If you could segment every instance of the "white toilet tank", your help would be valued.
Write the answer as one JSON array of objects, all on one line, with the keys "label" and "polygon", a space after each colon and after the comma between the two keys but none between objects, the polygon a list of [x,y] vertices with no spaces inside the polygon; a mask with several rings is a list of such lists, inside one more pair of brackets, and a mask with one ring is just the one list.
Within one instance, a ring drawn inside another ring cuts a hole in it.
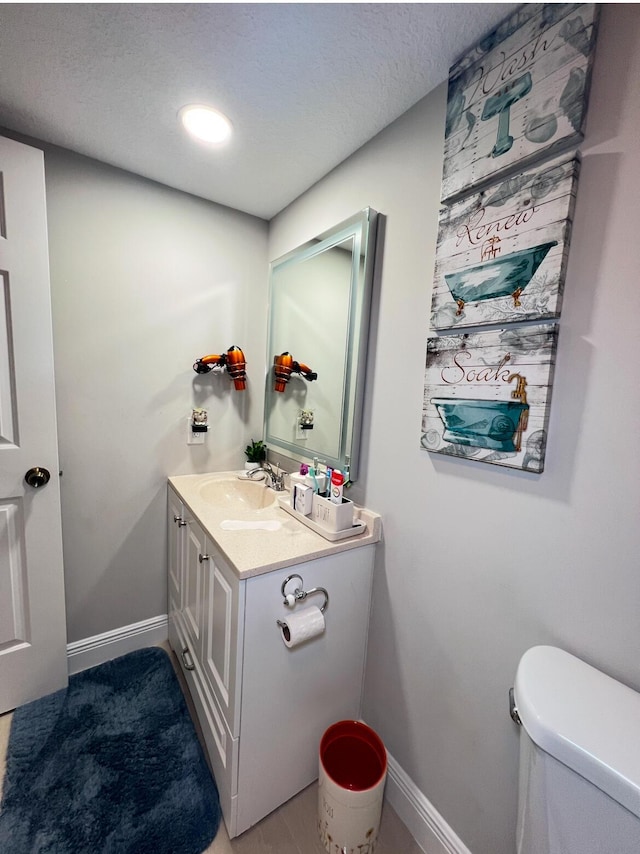
[{"label": "white toilet tank", "polygon": [[521,723],[517,854],[640,854],[640,694],[560,649],[539,645],[527,651],[519,662],[514,689],[515,708]]}]

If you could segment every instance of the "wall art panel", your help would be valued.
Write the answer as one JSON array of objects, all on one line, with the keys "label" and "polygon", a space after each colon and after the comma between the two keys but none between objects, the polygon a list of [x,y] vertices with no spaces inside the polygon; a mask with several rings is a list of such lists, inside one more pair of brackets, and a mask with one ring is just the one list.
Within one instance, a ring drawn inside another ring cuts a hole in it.
[{"label": "wall art panel", "polygon": [[501,181],[441,209],[435,267],[431,322],[433,329],[440,329],[556,318],[560,316],[571,229],[579,172],[579,159],[574,155],[565,155]]},{"label": "wall art panel", "polygon": [[427,344],[421,447],[434,453],[465,458],[538,473],[543,472],[557,340],[557,324],[538,324],[528,326],[429,338]]},{"label": "wall art panel", "polygon": [[598,7],[594,4],[525,4],[450,69],[445,137],[445,152],[441,199],[448,202],[501,176],[575,146],[582,140],[596,34]]}]

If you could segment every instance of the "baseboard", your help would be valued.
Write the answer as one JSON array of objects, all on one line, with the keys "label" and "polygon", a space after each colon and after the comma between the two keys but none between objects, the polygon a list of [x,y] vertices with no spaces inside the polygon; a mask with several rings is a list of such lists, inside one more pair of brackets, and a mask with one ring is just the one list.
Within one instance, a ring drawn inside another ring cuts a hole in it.
[{"label": "baseboard", "polygon": [[426,854],[472,854],[445,820],[391,755],[388,754],[388,774],[386,786],[385,797]]},{"label": "baseboard", "polygon": [[159,644],[168,639],[168,615],[161,615],[146,620],[68,644],[67,653],[69,676],[86,669],[103,663],[117,657],[142,648]]}]

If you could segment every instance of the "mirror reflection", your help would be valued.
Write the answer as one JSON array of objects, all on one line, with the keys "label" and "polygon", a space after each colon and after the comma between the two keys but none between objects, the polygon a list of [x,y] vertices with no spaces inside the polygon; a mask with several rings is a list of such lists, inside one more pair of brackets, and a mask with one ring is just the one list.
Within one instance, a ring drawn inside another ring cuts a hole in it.
[{"label": "mirror reflection", "polygon": [[347,469],[352,481],[357,475],[357,469],[376,229],[377,213],[369,208],[272,263],[270,279],[270,300],[267,363],[269,367],[265,401],[265,436],[268,447],[295,460],[311,462],[315,457],[335,468]]}]

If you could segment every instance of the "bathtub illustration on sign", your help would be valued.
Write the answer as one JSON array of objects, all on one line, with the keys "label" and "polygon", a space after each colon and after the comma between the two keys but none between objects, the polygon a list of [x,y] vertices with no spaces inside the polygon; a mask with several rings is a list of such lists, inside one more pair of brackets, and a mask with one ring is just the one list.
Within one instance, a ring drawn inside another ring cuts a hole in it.
[{"label": "bathtub illustration on sign", "polygon": [[449,289],[458,306],[457,316],[462,314],[465,303],[474,302],[508,296],[513,298],[515,307],[521,306],[520,297],[551,248],[557,245],[557,241],[552,241],[523,250],[518,251],[454,273],[445,273],[444,278]]},{"label": "bathtub illustration on sign", "polygon": [[443,439],[452,443],[506,452],[517,452],[521,451],[522,437],[528,426],[529,406],[526,399],[526,379],[518,374],[512,374],[508,381],[517,378],[517,386],[510,400],[465,399],[461,398],[432,398],[431,402],[435,407],[444,426]]}]

